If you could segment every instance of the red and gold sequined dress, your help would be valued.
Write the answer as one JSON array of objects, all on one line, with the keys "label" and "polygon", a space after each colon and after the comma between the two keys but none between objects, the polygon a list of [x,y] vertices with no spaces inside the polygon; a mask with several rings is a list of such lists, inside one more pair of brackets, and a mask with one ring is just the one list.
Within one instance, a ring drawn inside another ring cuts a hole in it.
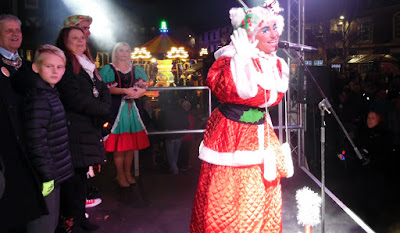
[{"label": "red and gold sequined dress", "polygon": [[[282,222],[281,218],[282,204],[280,178],[290,176],[294,173],[290,154],[285,156],[279,148],[281,144],[273,130],[268,114],[263,124],[250,124],[239,122],[229,119],[218,108],[213,111],[207,124],[203,140],[200,146],[199,157],[202,161],[200,176],[193,207],[190,229],[190,233],[276,232],[282,232]],[[234,55],[234,47],[229,45],[217,52],[219,57],[209,70],[207,84],[222,104],[243,105],[258,108],[263,108],[278,104],[282,98],[288,86],[288,68],[286,63],[274,54],[267,57],[244,59]]]}]

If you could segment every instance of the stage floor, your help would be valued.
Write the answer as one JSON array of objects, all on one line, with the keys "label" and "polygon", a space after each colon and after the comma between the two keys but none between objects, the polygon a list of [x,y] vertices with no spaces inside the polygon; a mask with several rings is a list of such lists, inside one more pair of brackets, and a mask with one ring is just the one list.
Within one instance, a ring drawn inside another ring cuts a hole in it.
[{"label": "stage floor", "polygon": [[[112,160],[105,166],[100,174],[91,180],[92,184],[100,190],[103,202],[99,206],[87,209],[90,219],[101,226],[97,233],[188,233],[193,199],[197,184],[200,167],[200,161],[196,158],[192,158],[192,169],[177,175],[171,175],[164,169],[157,169],[141,168],[141,173],[136,185],[129,188],[119,188],[114,179],[115,173]],[[306,186],[315,192],[320,193],[320,188],[314,180],[301,168],[296,168],[293,178],[282,179],[283,205],[283,233],[290,233],[304,232],[304,228],[297,223],[297,209],[295,195],[297,190]],[[374,232],[360,220],[356,222],[357,216],[350,217],[352,210],[347,210],[350,214],[346,213],[332,198],[326,195],[326,205],[325,232],[334,233],[345,233]],[[313,232],[321,232],[321,224],[313,228]]]}]

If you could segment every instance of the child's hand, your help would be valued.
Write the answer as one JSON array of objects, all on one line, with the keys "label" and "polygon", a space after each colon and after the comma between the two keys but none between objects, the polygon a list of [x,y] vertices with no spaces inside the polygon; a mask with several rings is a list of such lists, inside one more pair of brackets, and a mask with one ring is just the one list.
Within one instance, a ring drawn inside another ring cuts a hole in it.
[{"label": "child's hand", "polygon": [[49,180],[51,181],[44,182],[42,185],[42,195],[45,197],[51,193],[53,191],[54,187],[54,180]]}]

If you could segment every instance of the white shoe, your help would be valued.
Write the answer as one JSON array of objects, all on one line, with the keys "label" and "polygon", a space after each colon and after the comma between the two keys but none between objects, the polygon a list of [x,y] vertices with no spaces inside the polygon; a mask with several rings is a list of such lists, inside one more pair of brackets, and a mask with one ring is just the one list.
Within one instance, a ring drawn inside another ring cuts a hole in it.
[{"label": "white shoe", "polygon": [[102,199],[100,198],[97,198],[93,199],[86,199],[86,203],[85,207],[88,208],[94,207],[98,205],[102,202]]}]

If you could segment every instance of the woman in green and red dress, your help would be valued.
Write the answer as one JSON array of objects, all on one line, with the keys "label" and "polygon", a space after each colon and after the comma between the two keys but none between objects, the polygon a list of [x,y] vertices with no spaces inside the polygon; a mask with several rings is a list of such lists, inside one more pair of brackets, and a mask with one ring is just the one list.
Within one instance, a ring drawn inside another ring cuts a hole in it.
[{"label": "woman in green and red dress", "polygon": [[115,118],[112,127],[111,132],[104,141],[106,152],[113,152],[115,166],[117,172],[116,179],[121,187],[128,187],[136,182],[131,173],[132,162],[135,151],[143,149],[149,146],[149,141],[146,129],[139,114],[139,111],[134,100],[140,98],[145,92],[147,87],[146,83],[148,79],[146,74],[140,66],[133,66],[131,62],[131,49],[128,43],[122,42],[118,42],[114,47],[112,54],[112,63],[103,67],[100,71],[100,75],[104,81],[108,86],[113,98],[113,110]]}]

